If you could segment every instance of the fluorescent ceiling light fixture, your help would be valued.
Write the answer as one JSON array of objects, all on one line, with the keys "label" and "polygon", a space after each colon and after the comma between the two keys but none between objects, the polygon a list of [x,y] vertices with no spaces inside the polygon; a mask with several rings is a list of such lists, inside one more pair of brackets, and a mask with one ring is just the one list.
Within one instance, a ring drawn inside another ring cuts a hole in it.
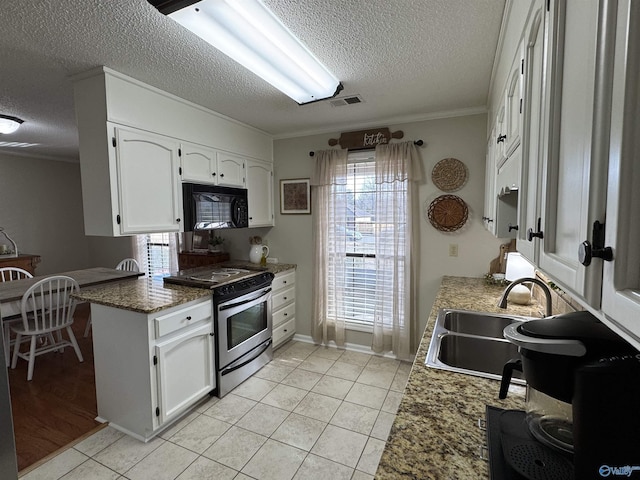
[{"label": "fluorescent ceiling light fixture", "polygon": [[343,89],[342,84],[289,30],[260,0],[149,0],[157,9],[197,35],[299,103],[303,104],[334,97]]},{"label": "fluorescent ceiling light fixture", "polygon": [[9,134],[13,133],[18,130],[18,129],[23,122],[23,120],[12,116],[8,116],[0,114],[0,134]]}]

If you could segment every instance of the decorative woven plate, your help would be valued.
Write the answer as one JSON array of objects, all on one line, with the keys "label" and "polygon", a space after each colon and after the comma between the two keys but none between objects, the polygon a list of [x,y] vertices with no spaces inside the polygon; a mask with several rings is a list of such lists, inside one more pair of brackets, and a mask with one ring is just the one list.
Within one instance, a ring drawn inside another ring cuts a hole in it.
[{"label": "decorative woven plate", "polygon": [[468,208],[466,204],[460,197],[453,195],[441,195],[431,202],[428,208],[427,215],[430,222],[437,230],[445,232],[451,232],[460,229],[466,222],[468,218]]},{"label": "decorative woven plate", "polygon": [[445,158],[437,163],[432,170],[432,182],[441,190],[447,192],[452,192],[460,189],[466,183],[468,176],[468,171],[466,165],[458,159],[452,158]]}]

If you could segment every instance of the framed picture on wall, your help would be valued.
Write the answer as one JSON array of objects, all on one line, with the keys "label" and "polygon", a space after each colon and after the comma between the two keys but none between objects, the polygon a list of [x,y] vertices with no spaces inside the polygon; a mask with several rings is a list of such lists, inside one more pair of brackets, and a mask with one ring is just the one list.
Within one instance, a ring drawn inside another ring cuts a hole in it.
[{"label": "framed picture on wall", "polygon": [[311,214],[310,193],[310,179],[287,179],[285,180],[280,180],[280,214]]}]

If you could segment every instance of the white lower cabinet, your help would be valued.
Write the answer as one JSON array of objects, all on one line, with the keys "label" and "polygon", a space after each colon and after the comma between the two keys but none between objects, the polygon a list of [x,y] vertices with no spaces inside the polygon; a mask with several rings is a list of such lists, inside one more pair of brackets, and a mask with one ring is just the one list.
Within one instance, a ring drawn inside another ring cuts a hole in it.
[{"label": "white lower cabinet", "polygon": [[213,362],[214,346],[211,325],[207,322],[199,327],[193,328],[185,328],[186,332],[180,334],[156,345],[158,396],[159,421],[162,424],[190,405],[204,396],[214,389],[214,367]]},{"label": "white lower cabinet", "polygon": [[273,342],[273,347],[276,348],[281,345],[295,334],[295,270],[290,270],[276,274],[272,284],[272,318],[273,332],[272,336]]},{"label": "white lower cabinet", "polygon": [[207,297],[156,313],[146,314],[95,304],[91,305],[98,414],[98,420],[109,422],[111,426],[143,441],[147,441],[187,411],[193,405],[215,389],[214,334],[211,299]]}]

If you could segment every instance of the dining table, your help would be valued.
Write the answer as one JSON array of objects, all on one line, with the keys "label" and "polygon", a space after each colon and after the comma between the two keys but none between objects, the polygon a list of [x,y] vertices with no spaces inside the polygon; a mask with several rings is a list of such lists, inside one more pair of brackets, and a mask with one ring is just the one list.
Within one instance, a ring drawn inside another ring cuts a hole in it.
[{"label": "dining table", "polygon": [[104,267],[94,267],[85,269],[75,270],[23,279],[9,282],[0,282],[0,318],[4,318],[15,315],[20,314],[20,305],[22,297],[29,288],[37,282],[45,278],[55,275],[61,275],[68,276],[76,280],[80,288],[92,286],[136,278],[145,274],[140,272],[127,271]]}]

